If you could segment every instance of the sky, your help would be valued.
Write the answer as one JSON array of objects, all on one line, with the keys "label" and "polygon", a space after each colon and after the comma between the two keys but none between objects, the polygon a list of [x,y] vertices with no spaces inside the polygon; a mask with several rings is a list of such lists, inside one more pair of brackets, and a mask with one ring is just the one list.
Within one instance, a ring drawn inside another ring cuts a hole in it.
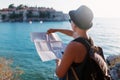
[{"label": "sky", "polygon": [[93,12],[95,17],[119,17],[120,19],[120,9],[119,9],[120,7],[119,2],[120,4],[120,0],[0,0],[0,9],[5,8],[7,8],[9,4],[15,4],[13,5],[17,6],[21,4],[29,6],[31,6],[36,7],[34,6],[41,7],[45,7],[54,8],[55,10],[62,11],[65,13],[67,13],[71,10],[74,10],[78,8],[79,6],[84,5],[88,6]]}]

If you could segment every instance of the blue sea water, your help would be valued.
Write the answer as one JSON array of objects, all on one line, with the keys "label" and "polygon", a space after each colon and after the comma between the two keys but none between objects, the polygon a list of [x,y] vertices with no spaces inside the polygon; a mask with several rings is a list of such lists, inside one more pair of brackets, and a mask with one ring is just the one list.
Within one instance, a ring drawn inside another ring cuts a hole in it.
[{"label": "blue sea water", "polygon": [[[70,24],[70,23],[66,21],[64,22],[43,22],[42,24],[38,22],[33,22],[32,24],[26,23],[28,22],[20,23],[11,23],[7,22],[3,23],[0,23],[0,57],[4,57],[10,59],[11,59],[15,62],[13,62],[13,66],[19,66],[24,72],[24,73],[21,77],[22,80],[54,80],[55,65],[55,61],[54,60],[46,62],[43,63],[38,55],[33,42],[31,42],[30,33],[33,32],[45,32],[50,28],[58,28],[71,29]],[[117,19],[107,18],[95,18],[93,21],[93,28],[88,32],[95,42],[95,45],[98,45],[102,47],[104,51],[104,53],[106,57],[110,55],[116,55],[120,54],[120,19],[116,18]],[[72,39],[72,38],[60,33],[57,33],[60,37],[62,40],[64,44],[68,44]]]}]

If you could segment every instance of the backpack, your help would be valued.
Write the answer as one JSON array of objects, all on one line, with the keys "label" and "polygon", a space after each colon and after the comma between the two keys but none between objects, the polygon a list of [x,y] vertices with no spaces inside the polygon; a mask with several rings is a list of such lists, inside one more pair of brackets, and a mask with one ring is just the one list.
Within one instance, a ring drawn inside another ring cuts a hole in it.
[{"label": "backpack", "polygon": [[[82,43],[87,49],[88,53],[87,53],[86,57],[83,62],[84,64],[81,70],[82,71],[79,79],[78,75],[80,74],[76,74],[76,72],[74,68],[72,66],[71,69],[73,74],[75,78],[75,80],[80,80],[78,79],[83,80],[112,80],[110,74],[109,75],[109,70],[106,62],[104,57],[102,48],[98,46],[94,46],[92,43],[91,45],[89,41],[85,39],[80,37],[81,38],[77,38],[75,41]],[[68,80],[70,79],[65,79]]]}]

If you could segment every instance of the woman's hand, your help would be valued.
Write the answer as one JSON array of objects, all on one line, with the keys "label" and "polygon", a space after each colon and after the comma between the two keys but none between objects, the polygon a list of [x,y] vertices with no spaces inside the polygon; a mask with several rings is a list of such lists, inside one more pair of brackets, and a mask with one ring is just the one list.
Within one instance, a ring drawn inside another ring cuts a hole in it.
[{"label": "woman's hand", "polygon": [[61,61],[61,59],[56,59],[56,67],[58,67],[60,65]]},{"label": "woman's hand", "polygon": [[50,29],[47,31],[47,35],[48,34],[52,33],[57,32],[57,29]]}]

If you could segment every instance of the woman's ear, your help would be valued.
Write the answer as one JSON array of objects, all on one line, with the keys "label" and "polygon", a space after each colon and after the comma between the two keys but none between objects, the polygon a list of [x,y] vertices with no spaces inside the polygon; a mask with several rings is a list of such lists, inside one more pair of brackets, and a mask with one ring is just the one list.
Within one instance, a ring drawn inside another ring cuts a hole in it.
[{"label": "woman's ear", "polygon": [[73,31],[76,31],[76,26],[72,20],[71,23],[71,24]]},{"label": "woman's ear", "polygon": [[73,21],[71,21],[71,25],[74,26],[76,26]]}]

